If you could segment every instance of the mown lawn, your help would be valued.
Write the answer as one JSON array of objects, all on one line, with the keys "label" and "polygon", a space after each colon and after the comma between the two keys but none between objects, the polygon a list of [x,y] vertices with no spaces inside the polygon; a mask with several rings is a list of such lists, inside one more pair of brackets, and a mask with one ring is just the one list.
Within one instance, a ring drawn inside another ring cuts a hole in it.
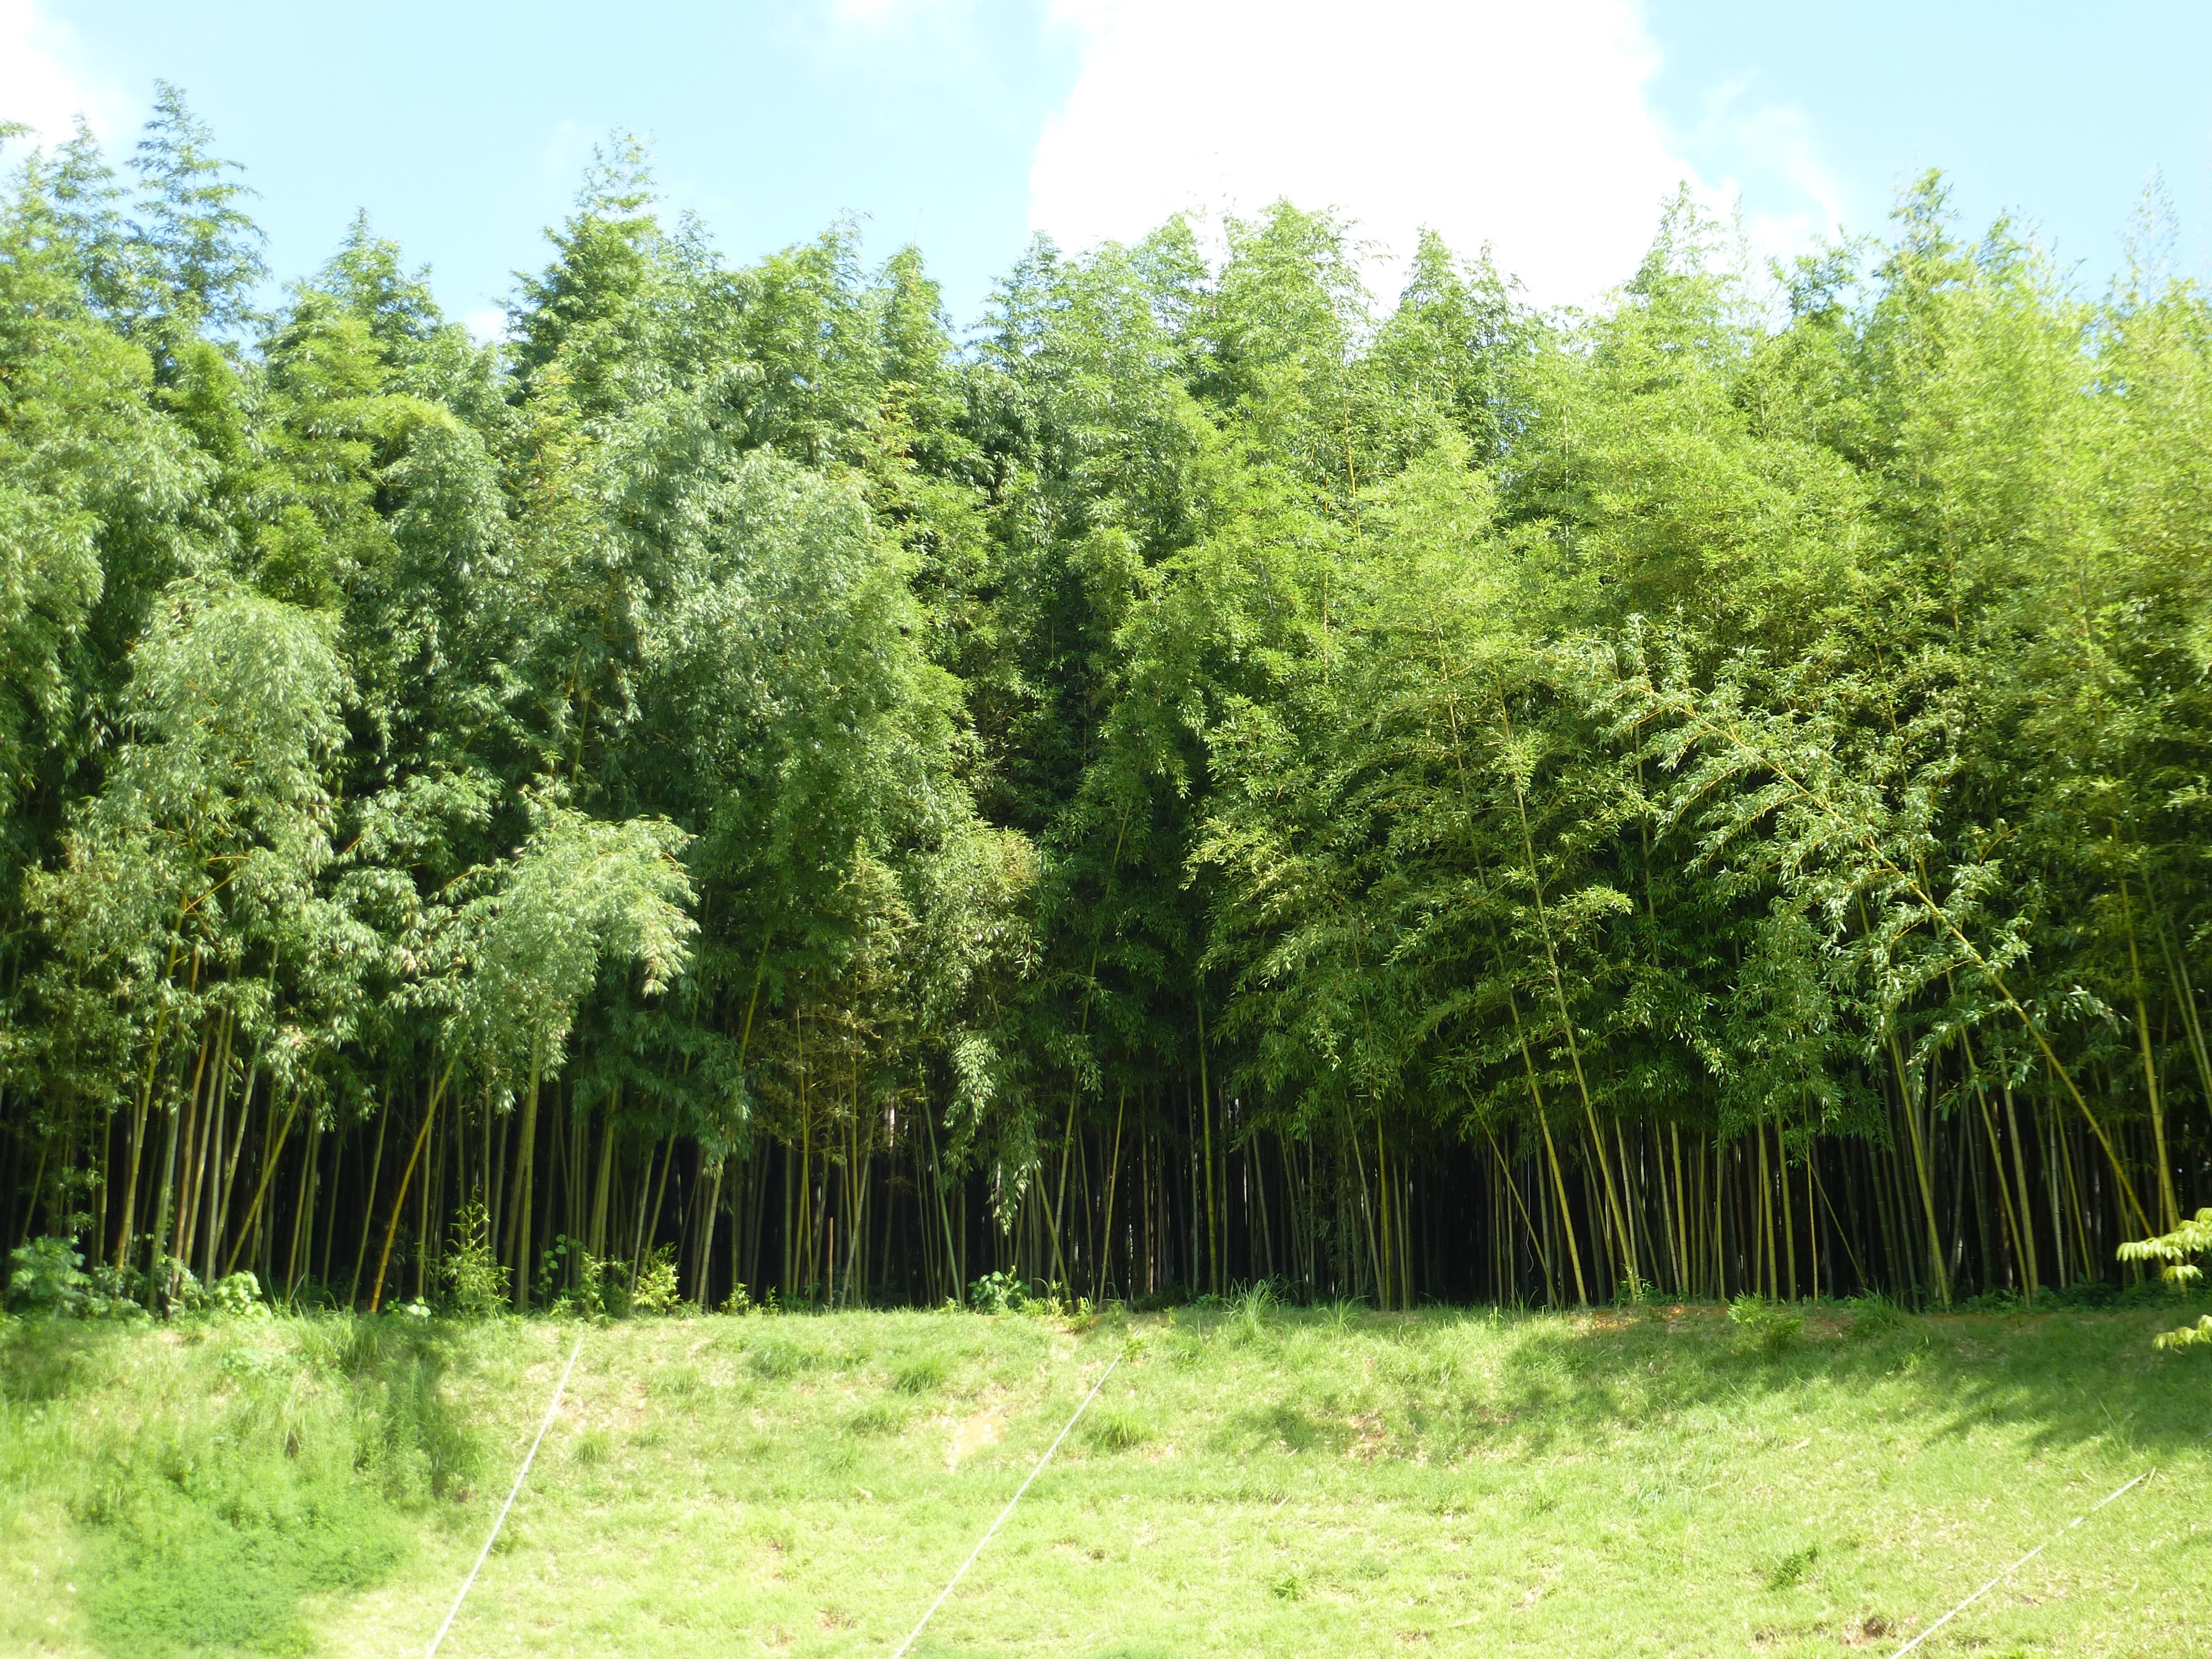
[{"label": "mown lawn", "polygon": [[1918,1651],[1948,1654],[2212,1654],[2212,1352],[2154,1353],[2155,1315],[2072,1313],[1875,1319],[1819,1310],[1765,1346],[1711,1308],[1577,1316],[1217,1310],[1087,1321],[923,1313],[674,1320],[586,1328],[539,1321],[463,1328],[404,1318],[234,1321],[167,1329],[17,1323],[0,1339],[0,1651],[10,1654],[421,1653],[468,1567],[579,1329],[583,1355],[521,1503],[442,1652],[456,1659],[498,1655],[890,1655],[1113,1356],[1121,1369],[915,1649],[933,1655],[1887,1654],[1997,1570],[2146,1468],[2156,1476],[2060,1541]]}]

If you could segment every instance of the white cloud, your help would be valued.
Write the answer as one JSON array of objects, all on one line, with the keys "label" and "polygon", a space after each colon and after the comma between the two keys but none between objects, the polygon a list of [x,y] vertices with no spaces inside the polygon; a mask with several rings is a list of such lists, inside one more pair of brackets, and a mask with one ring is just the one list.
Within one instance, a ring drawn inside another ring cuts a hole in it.
[{"label": "white cloud", "polygon": [[461,319],[465,328],[477,344],[486,344],[506,340],[507,337],[507,313],[502,306],[486,306],[469,312]]},{"label": "white cloud", "polygon": [[[1652,236],[1663,201],[1685,181],[1709,202],[1727,203],[1728,182],[1705,179],[1652,108],[1646,90],[1661,62],[1634,0],[1055,0],[1056,15],[1081,30],[1087,43],[1075,88],[1039,139],[1030,168],[1030,223],[1072,247],[1139,236],[1179,207],[1257,209],[1279,198],[1348,211],[1363,234],[1401,256],[1425,225],[1468,253],[1487,243],[1540,303],[1584,302],[1630,276]],[[1796,211],[1745,225],[1753,247],[1800,240],[1810,220]],[[1738,125],[1754,117],[1785,130],[1791,112],[1709,106],[1712,122]],[[1395,275],[1385,260],[1370,279],[1387,295]],[[1810,167],[1809,140],[1796,149]]]},{"label": "white cloud", "polygon": [[109,77],[88,66],[81,44],[70,30],[41,15],[34,0],[0,0],[0,119],[24,122],[34,129],[35,141],[50,145],[68,140],[76,118],[82,114],[105,142],[112,144],[125,128],[129,104]]},{"label": "white cloud", "polygon": [[1719,173],[1714,189],[1717,197],[1745,203],[1745,237],[1757,253],[1784,254],[1805,250],[1816,237],[1832,236],[1857,216],[1850,192],[1826,161],[1817,134],[1805,112],[1792,106],[1759,103],[1753,98],[1756,81],[1744,77],[1705,88],[1698,119],[1686,134],[1690,148]]}]

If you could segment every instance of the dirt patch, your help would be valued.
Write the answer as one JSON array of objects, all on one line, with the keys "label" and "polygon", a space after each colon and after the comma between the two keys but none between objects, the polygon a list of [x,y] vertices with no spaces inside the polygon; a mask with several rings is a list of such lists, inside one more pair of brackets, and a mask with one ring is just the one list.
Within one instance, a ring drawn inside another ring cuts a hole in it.
[{"label": "dirt patch", "polygon": [[1371,1462],[1386,1450],[1389,1438],[1387,1430],[1380,1416],[1372,1413],[1349,1416],[1344,1420],[1353,1434],[1346,1448],[1346,1455],[1364,1462]]},{"label": "dirt patch", "polygon": [[955,1423],[948,1449],[947,1468],[956,1468],[964,1458],[982,1449],[999,1443],[1003,1437],[1006,1414],[1004,1404],[994,1401],[971,1415]]},{"label": "dirt patch", "polygon": [[1899,1633],[1896,1623],[1875,1612],[1863,1615],[1845,1626],[1839,1638],[1844,1646],[1856,1648],[1869,1647],[1886,1641]]}]

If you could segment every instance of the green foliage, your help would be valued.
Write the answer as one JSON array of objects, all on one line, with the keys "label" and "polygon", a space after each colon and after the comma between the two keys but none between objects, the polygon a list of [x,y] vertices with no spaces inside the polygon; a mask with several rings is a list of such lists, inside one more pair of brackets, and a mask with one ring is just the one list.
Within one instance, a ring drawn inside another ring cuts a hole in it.
[{"label": "green foliage", "polygon": [[1738,1344],[1744,1351],[1774,1358],[1791,1350],[1798,1342],[1804,1327],[1802,1314],[1793,1308],[1774,1305],[1749,1292],[1735,1297],[1729,1305],[1729,1319],[1736,1330]]},{"label": "green foliage", "polygon": [[[2212,314],[2203,290],[2142,255],[2094,297],[2008,223],[1968,241],[1933,174],[1904,191],[1885,239],[1812,249],[1759,288],[1727,229],[1680,197],[1620,289],[1580,313],[1539,313],[1495,266],[1421,235],[1396,295],[1370,295],[1351,226],[1291,203],[1073,254],[1040,238],[1006,274],[964,348],[916,249],[868,267],[854,224],[743,264],[659,201],[644,147],[611,137],[510,302],[505,341],[478,347],[366,219],[264,311],[250,191],[173,86],[118,174],[88,133],[23,161],[0,209],[0,1072],[15,1237],[61,1235],[112,1279],[64,1293],[193,1308],[250,1264],[281,1297],[398,1298],[441,1283],[457,1313],[561,1304],[585,1315],[905,1297],[1056,1312],[1120,1295],[1230,1297],[1234,1274],[1395,1311],[1437,1292],[1595,1304],[1856,1288],[1933,1302],[2088,1294],[2090,1238],[2174,1235],[2202,1178],[2212,1067],[2197,993],[2212,918],[2204,749],[2212,659]],[[1190,1214],[1164,1220],[1168,1172],[1188,1170]],[[1224,1329],[1256,1346],[1268,1310],[1244,1303]],[[476,1194],[490,1209],[456,1231],[430,1222]]]},{"label": "green foliage", "polygon": [[480,1463],[476,1433],[449,1399],[451,1353],[428,1330],[338,1320],[320,1325],[268,1317],[195,1323],[181,1343],[168,1334],[134,1345],[124,1327],[25,1321],[4,1336],[5,1503],[42,1503],[42,1525],[76,1540],[83,1629],[104,1652],[152,1656],[222,1650],[290,1653],[313,1650],[316,1605],[381,1582],[413,1551],[416,1530],[434,1505],[464,1492]]},{"label": "green foliage", "polygon": [[210,1312],[239,1317],[265,1317],[270,1312],[257,1276],[250,1271],[241,1271],[222,1277],[208,1288],[205,1306]]},{"label": "green foliage", "polygon": [[[2187,1258],[2212,1252],[2212,1208],[2203,1209],[2172,1232],[2148,1239],[2124,1243],[2118,1251],[2123,1260],[2160,1261],[2167,1281],[2180,1286],[2202,1279],[2202,1269]],[[2184,1326],[2159,1334],[2155,1340],[2160,1347],[2180,1347],[2212,1342],[2212,1315],[2202,1316],[2195,1326]]]},{"label": "green foliage", "polygon": [[662,1316],[677,1311],[682,1302],[673,1249],[665,1245],[653,1252],[645,1261],[628,1297],[628,1312],[646,1316]]},{"label": "green foliage", "polygon": [[7,1305],[16,1312],[70,1315],[78,1313],[85,1303],[91,1281],[82,1270],[84,1259],[66,1239],[40,1238],[19,1247],[9,1255],[10,1271],[7,1286]]},{"label": "green foliage", "polygon": [[989,1315],[1023,1311],[1029,1304],[1030,1298],[1026,1285],[1003,1269],[981,1277],[969,1285],[969,1305],[976,1312]]},{"label": "green foliage", "polygon": [[1771,1591],[1781,1591],[1794,1589],[1802,1584],[1820,1559],[1821,1552],[1818,1544],[1809,1544],[1784,1554],[1766,1578],[1766,1588]]},{"label": "green foliage", "polygon": [[448,1288],[447,1310],[463,1320],[479,1320],[493,1316],[507,1305],[509,1271],[495,1259],[490,1246],[489,1214],[482,1202],[471,1202],[456,1216],[453,1240],[441,1261],[441,1271]]}]

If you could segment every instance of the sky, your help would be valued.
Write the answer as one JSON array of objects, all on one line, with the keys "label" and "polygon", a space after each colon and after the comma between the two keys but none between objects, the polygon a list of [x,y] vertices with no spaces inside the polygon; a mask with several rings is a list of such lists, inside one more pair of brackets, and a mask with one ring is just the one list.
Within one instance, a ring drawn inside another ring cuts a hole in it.
[{"label": "sky", "polygon": [[1940,166],[1970,228],[2008,213],[2026,222],[2093,289],[2118,267],[2153,179],[2162,181],[2166,258],[2201,278],[2212,264],[2212,4],[1863,0],[1847,9],[1700,0],[727,0],[716,3],[391,3],[368,9],[225,0],[0,0],[0,112],[52,139],[82,113],[114,155],[126,155],[160,77],[179,84],[227,156],[244,163],[277,276],[303,275],[330,254],[358,210],[431,272],[441,304],[482,331],[495,328],[517,269],[544,263],[543,228],[564,216],[594,144],[623,130],[647,137],[670,209],[696,214],[732,258],[750,258],[854,216],[873,257],[917,242],[963,323],[1036,232],[1073,248],[1139,235],[1178,209],[1252,211],[1280,197],[1346,212],[1373,246],[1369,279],[1380,294],[1423,225],[1469,252],[1486,245],[1540,303],[1591,303],[1632,273],[1666,198],[1681,185],[1737,221],[1754,258],[1793,253],[1837,231],[1879,232],[1900,184]]}]

